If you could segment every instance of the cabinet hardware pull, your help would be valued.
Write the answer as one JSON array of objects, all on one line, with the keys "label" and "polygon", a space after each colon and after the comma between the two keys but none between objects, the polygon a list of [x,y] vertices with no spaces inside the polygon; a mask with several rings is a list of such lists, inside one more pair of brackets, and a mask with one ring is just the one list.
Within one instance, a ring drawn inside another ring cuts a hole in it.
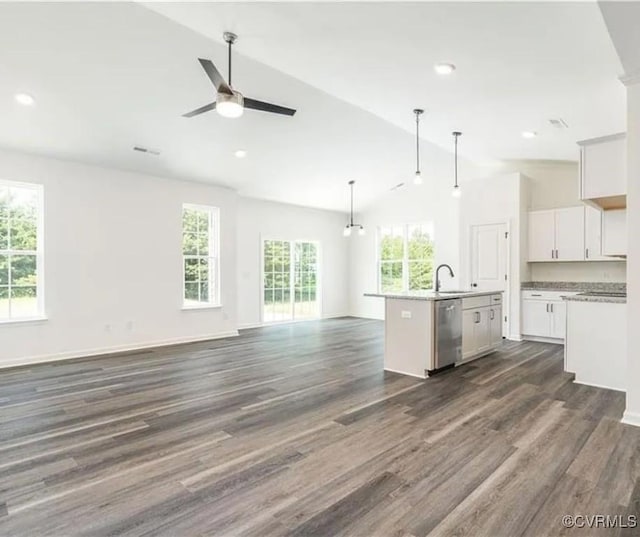
[{"label": "cabinet hardware pull", "polygon": [[589,250],[587,247],[586,252],[586,259],[589,259]]},{"label": "cabinet hardware pull", "polygon": [[552,259],[556,258],[555,257],[555,254],[553,248],[552,250]]},{"label": "cabinet hardware pull", "polygon": [[490,319],[493,320],[494,320],[495,316],[495,312],[492,308],[490,311],[491,311],[491,315]]},{"label": "cabinet hardware pull", "polygon": [[550,311],[552,314],[554,310],[553,309],[554,305],[552,304],[550,304]]},{"label": "cabinet hardware pull", "polygon": [[555,251],[556,255],[556,259],[559,259],[559,251],[557,248]]},{"label": "cabinet hardware pull", "polygon": [[475,312],[476,318],[476,324],[480,323],[481,317],[481,316],[480,312]]},{"label": "cabinet hardware pull", "polygon": [[539,297],[543,296],[540,294],[532,294],[531,296]]},{"label": "cabinet hardware pull", "polygon": [[547,302],[546,307],[546,312],[549,313],[549,305]]}]

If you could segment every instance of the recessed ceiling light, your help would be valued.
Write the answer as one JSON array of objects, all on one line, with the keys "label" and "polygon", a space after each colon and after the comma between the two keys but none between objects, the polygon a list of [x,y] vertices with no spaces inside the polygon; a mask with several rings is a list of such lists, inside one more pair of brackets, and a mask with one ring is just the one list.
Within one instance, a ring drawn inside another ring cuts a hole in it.
[{"label": "recessed ceiling light", "polygon": [[246,157],[247,153],[247,151],[242,149],[239,149],[235,151],[234,154],[237,158],[242,158]]},{"label": "recessed ceiling light", "polygon": [[537,135],[537,133],[533,131],[523,131],[521,134],[523,138],[531,139],[536,137]]},{"label": "recessed ceiling light", "polygon": [[25,93],[17,93],[14,97],[17,103],[18,103],[24,106],[32,106],[36,103],[34,97],[29,94]]},{"label": "recessed ceiling light", "polygon": [[455,70],[456,69],[455,65],[448,63],[438,63],[433,66],[435,67],[434,68],[435,72],[441,75],[447,75],[452,74]]}]

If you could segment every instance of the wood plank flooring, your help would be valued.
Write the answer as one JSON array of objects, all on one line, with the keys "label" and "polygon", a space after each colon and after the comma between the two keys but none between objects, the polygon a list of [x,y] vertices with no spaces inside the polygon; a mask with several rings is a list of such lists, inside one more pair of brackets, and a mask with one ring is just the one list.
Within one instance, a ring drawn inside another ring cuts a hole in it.
[{"label": "wood plank flooring", "polygon": [[0,535],[322,536],[488,536],[493,537],[585,535],[639,536],[639,529],[564,529],[560,518],[566,514],[640,514],[640,429],[619,424],[624,405],[624,394],[574,384],[562,368],[562,346],[537,343],[506,343],[498,353],[424,381],[382,371],[383,327],[381,322],[347,318],[247,330],[237,338],[0,371]]}]

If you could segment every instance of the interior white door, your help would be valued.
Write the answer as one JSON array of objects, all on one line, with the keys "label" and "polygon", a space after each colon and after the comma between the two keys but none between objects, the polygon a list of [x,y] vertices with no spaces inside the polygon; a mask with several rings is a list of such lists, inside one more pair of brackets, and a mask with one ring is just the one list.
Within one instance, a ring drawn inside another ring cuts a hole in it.
[{"label": "interior white door", "polygon": [[529,226],[528,233],[528,261],[550,261],[554,259],[555,243],[555,211],[551,210],[545,211],[534,211],[530,212],[528,222]]},{"label": "interior white door", "polygon": [[[471,227],[471,285],[474,290],[487,291],[503,291],[507,292],[504,296],[506,305],[508,301],[508,283],[507,279],[508,269],[508,245],[507,224],[500,224],[475,225]],[[508,327],[506,315],[501,315],[502,334],[508,336]]]},{"label": "interior white door", "polygon": [[583,207],[570,207],[555,210],[555,238],[556,260],[565,261],[583,261],[585,258],[585,250],[584,237],[585,223],[584,221],[585,215]]}]

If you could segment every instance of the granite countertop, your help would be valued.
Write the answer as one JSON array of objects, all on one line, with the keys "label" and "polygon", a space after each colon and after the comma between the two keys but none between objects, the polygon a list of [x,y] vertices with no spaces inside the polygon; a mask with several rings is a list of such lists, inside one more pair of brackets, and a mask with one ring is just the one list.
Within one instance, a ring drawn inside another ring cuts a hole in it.
[{"label": "granite countertop", "polygon": [[563,297],[563,300],[570,301],[590,302],[611,303],[626,303],[626,293],[614,293],[608,294],[605,292],[587,292]]},{"label": "granite countertop", "polygon": [[449,292],[445,291],[437,293],[433,291],[417,291],[409,292],[387,293],[365,293],[364,296],[371,297],[377,297],[393,299],[424,300],[425,301],[435,301],[459,298],[465,298],[477,296],[484,296],[504,293],[501,291],[471,291]]},{"label": "granite countertop", "polygon": [[583,293],[596,292],[626,293],[626,283],[610,282],[561,282],[539,281],[532,281],[530,282],[524,282],[520,285],[522,290],[559,291],[567,291]]}]

